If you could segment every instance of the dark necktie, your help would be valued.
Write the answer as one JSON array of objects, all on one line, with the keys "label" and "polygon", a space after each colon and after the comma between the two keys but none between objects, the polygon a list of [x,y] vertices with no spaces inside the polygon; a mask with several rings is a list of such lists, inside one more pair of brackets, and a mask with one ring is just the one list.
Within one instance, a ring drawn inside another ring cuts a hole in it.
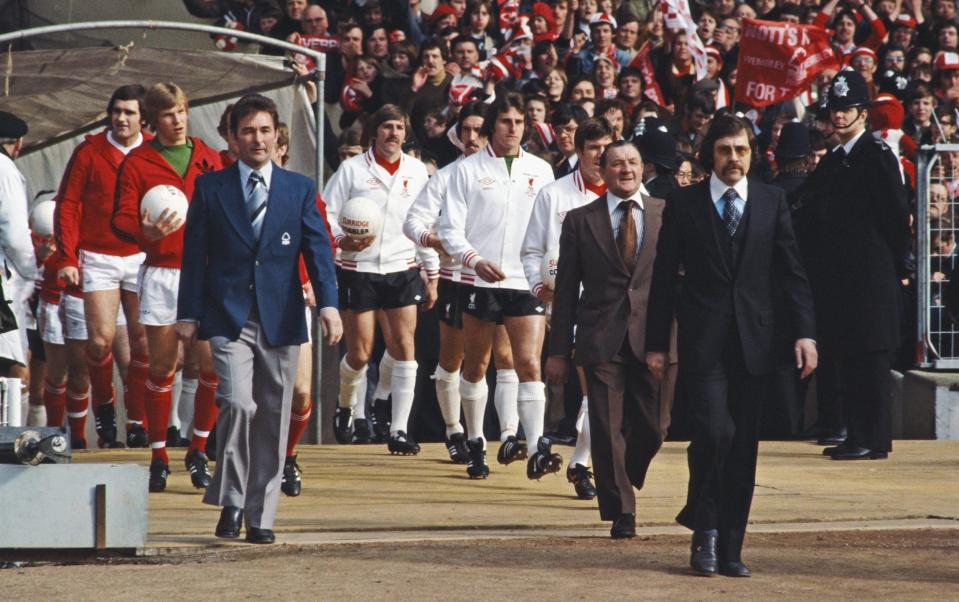
[{"label": "dark necktie", "polygon": [[617,246],[625,265],[631,274],[636,264],[636,255],[638,244],[636,228],[632,211],[635,201],[631,200],[624,200],[619,204],[619,208],[623,211],[622,217],[620,218],[619,229],[617,236]]},{"label": "dark necktie", "polygon": [[268,192],[265,181],[261,173],[257,171],[252,171],[248,179],[246,207],[253,231],[255,239],[259,240],[267,204]]},{"label": "dark necktie", "polygon": [[734,236],[741,221],[742,215],[736,205],[735,200],[740,197],[733,188],[729,188],[723,195],[723,199],[725,203],[723,211],[723,219],[726,230],[730,237]]}]

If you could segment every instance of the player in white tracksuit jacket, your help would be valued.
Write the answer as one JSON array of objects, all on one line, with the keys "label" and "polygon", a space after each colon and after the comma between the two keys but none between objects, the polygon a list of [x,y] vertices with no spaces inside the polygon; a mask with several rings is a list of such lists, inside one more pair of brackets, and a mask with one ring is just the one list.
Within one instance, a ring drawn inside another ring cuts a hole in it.
[{"label": "player in white tracksuit jacket", "polygon": [[[440,347],[437,367],[434,376],[437,398],[446,426],[446,445],[452,461],[456,463],[468,463],[468,455],[463,427],[460,423],[461,403],[459,391],[460,371],[464,355],[460,274],[461,263],[443,251],[440,256],[440,271],[438,295]],[[472,101],[461,108],[455,128],[457,142],[462,147],[464,154],[432,176],[429,183],[411,207],[404,225],[404,233],[419,244],[442,251],[442,245],[434,231],[448,187],[450,178],[462,160],[485,148],[487,141],[481,132],[486,104],[479,101]],[[505,327],[497,325],[492,352],[496,368],[496,386],[494,392],[494,401],[501,427],[501,442],[510,436],[515,437],[518,427],[517,398],[518,376],[513,366],[511,349]]]},{"label": "player in white tracksuit jacket", "polygon": [[[470,458],[466,473],[472,478],[485,478],[488,474],[482,428],[487,396],[485,376],[497,321],[502,320],[508,331],[519,381],[517,408],[530,446],[536,446],[527,463],[527,475],[531,480],[559,470],[563,460],[551,451],[549,441],[542,437],[545,408],[545,389],[541,378],[539,357],[545,332],[544,307],[531,293],[520,259],[520,248],[535,198],[541,188],[554,180],[552,170],[546,162],[522,151],[520,145],[525,129],[525,104],[521,95],[506,92],[498,96],[489,106],[483,128],[489,139],[487,148],[463,160],[452,175],[438,225],[438,235],[446,252],[463,262],[462,277],[466,305],[464,309],[464,338],[471,343],[466,346],[460,390],[468,430]],[[502,444],[498,456],[503,464],[522,458],[522,448],[513,436]]]},{"label": "player in white tracksuit jacket", "polygon": [[[343,317],[347,352],[340,364],[340,389],[339,404],[334,417],[334,432],[341,443],[351,442],[353,427],[353,407],[357,404],[356,391],[365,378],[373,346],[377,311],[382,311],[388,325],[384,332],[387,351],[394,360],[391,385],[392,409],[387,443],[390,453],[417,454],[420,446],[407,434],[407,424],[413,401],[417,370],[414,351],[414,335],[419,303],[428,308],[435,302],[438,259],[436,252],[416,245],[403,235],[402,226],[411,205],[428,182],[428,173],[422,162],[401,152],[408,130],[408,119],[404,111],[394,105],[385,105],[375,112],[367,123],[366,137],[370,140],[370,150],[344,161],[324,189],[323,198],[327,205],[329,220],[339,250],[338,265],[339,302]],[[383,230],[373,239],[356,240],[346,235],[339,223],[340,214],[349,199],[363,196],[371,200],[383,211]],[[428,283],[424,288],[417,262],[418,254],[428,273]]]},{"label": "player in white tracksuit jacket", "polygon": [[[605,185],[600,174],[599,159],[606,146],[612,142],[612,131],[605,119],[588,119],[578,126],[575,136],[575,144],[578,167],[575,171],[543,188],[538,194],[526,232],[521,252],[521,256],[526,276],[533,294],[546,304],[552,302],[553,292],[542,280],[541,268],[544,258],[558,254],[560,237],[563,220],[568,212],[589,203],[605,193]],[[580,389],[583,394],[576,422],[578,434],[576,446],[571,457],[567,471],[567,478],[574,485],[578,498],[591,499],[597,495],[588,468],[590,454],[590,442],[585,377],[579,369]]]},{"label": "player in white tracksuit jacket", "polygon": [[13,162],[19,153],[27,127],[24,122],[12,114],[0,111],[0,271],[0,284],[3,288],[3,298],[8,303],[17,321],[17,328],[0,334],[0,356],[2,375],[23,378],[27,361],[27,345],[25,321],[27,314],[26,299],[32,291],[38,273],[34,248],[31,240],[28,219],[28,196],[26,179]]}]

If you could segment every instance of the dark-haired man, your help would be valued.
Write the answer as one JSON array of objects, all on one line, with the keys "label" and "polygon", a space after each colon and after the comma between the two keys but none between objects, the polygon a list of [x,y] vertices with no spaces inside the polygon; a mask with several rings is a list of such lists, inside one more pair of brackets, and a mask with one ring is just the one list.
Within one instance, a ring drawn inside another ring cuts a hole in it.
[{"label": "dark-haired man", "polygon": [[235,104],[229,125],[236,142],[239,160],[231,167],[198,179],[188,213],[183,240],[183,261],[177,307],[177,333],[184,341],[209,338],[220,383],[216,471],[203,502],[223,507],[216,531],[217,537],[237,538],[245,516],[247,542],[272,543],[275,539],[272,527],[278,504],[299,347],[307,338],[304,302],[299,274],[299,259],[302,253],[316,299],[323,336],[328,345],[336,344],[342,335],[330,241],[317,207],[315,186],[309,179],[272,164],[278,118],[274,102],[260,95],[247,95]]},{"label": "dark-haired man", "polygon": [[[756,145],[749,124],[729,114],[714,120],[702,144],[702,164],[713,173],[703,183],[674,190],[667,199],[650,290],[646,332],[646,364],[659,379],[665,374],[673,317],[677,316],[679,365],[693,430],[688,451],[690,474],[687,502],[676,521],[694,531],[690,565],[697,574],[745,577],[751,574],[740,558],[754,485],[758,443],[758,414],[768,376],[775,366],[774,334],[777,320],[785,320],[796,337],[793,350],[797,368],[806,378],[817,365],[812,297],[793,232],[786,196],[781,190],[746,178]],[[781,295],[783,315],[777,315],[776,295]],[[684,271],[681,293],[676,294],[681,266]]]},{"label": "dark-haired man", "polygon": [[[541,268],[544,258],[559,253],[561,231],[564,220],[570,211],[593,201],[607,191],[601,172],[600,158],[604,150],[614,140],[615,134],[605,119],[588,119],[577,127],[575,138],[578,167],[576,171],[544,187],[537,197],[525,235],[521,251],[524,268],[531,292],[547,305],[553,302],[554,290],[543,281]],[[578,497],[591,500],[596,494],[588,468],[591,441],[589,425],[587,389],[583,372],[578,370],[583,397],[576,417],[577,441],[567,469],[567,480],[573,484]]]},{"label": "dark-haired man", "polygon": [[[502,320],[509,334],[518,380],[517,409],[530,446],[536,450],[528,455],[527,476],[533,480],[560,469],[562,459],[551,451],[550,442],[542,436],[545,417],[545,389],[541,378],[539,357],[545,332],[544,305],[531,294],[520,258],[520,249],[535,198],[542,187],[553,181],[552,169],[545,161],[522,151],[521,144],[526,127],[525,106],[522,96],[515,93],[499,94],[488,108],[482,131],[490,141],[486,148],[461,162],[451,178],[448,194],[442,207],[438,235],[447,254],[461,259],[464,288],[464,338],[472,343],[466,346],[460,386],[461,401],[467,424],[470,458],[466,473],[472,478],[485,478],[488,474],[483,423],[488,392],[485,377],[497,322]],[[522,449],[514,437],[502,445],[497,458],[506,465],[522,457]]]},{"label": "dark-haired man", "polygon": [[[139,301],[137,295],[137,277],[144,255],[135,243],[118,238],[110,227],[118,170],[127,155],[153,136],[142,133],[144,88],[138,85],[128,85],[115,89],[107,105],[109,127],[100,133],[89,135],[75,150],[61,180],[55,222],[57,249],[54,264],[67,287],[81,287],[83,299],[69,298],[61,306],[73,323],[86,325],[86,332],[74,335],[86,334],[86,358],[91,377],[93,404],[98,433],[102,445],[113,446],[117,438],[114,403],[113,378],[114,359],[111,350],[118,320],[118,311],[123,310],[131,350],[130,364],[123,375],[125,386],[124,402],[127,416],[126,442],[129,447],[147,447],[148,441],[145,425],[145,385],[148,374],[148,350],[145,331],[139,320]],[[68,414],[79,425],[86,420],[87,391],[70,391]],[[80,305],[78,313],[71,305]]]}]

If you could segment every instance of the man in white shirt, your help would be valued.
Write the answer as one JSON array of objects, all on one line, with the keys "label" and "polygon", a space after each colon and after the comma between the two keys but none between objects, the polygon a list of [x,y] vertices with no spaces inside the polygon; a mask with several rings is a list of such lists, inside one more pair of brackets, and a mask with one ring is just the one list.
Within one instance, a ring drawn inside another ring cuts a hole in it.
[{"label": "man in white shirt", "polygon": [[[393,454],[416,455],[421,447],[409,436],[407,424],[412,407],[418,366],[413,353],[418,304],[430,309],[435,301],[438,275],[438,262],[435,251],[418,246],[403,235],[402,228],[410,207],[427,183],[429,174],[422,162],[401,152],[409,128],[406,112],[394,105],[385,105],[370,117],[363,136],[370,147],[368,151],[345,161],[329,181],[322,196],[327,203],[329,221],[340,252],[337,260],[340,306],[342,311],[347,352],[340,364],[340,387],[339,404],[334,417],[334,428],[338,441],[345,443],[351,440],[353,428],[353,409],[357,402],[357,390],[365,380],[374,341],[377,310],[382,311],[389,326],[384,331],[387,351],[394,360],[390,393],[392,404],[388,448]],[[381,208],[384,220],[380,236],[359,240],[347,236],[337,221],[348,200],[360,196],[368,198]],[[417,262],[418,254],[425,266],[428,279],[425,286]]]},{"label": "man in white shirt", "polygon": [[[542,282],[541,269],[544,257],[558,257],[560,234],[563,222],[568,212],[591,202],[606,192],[606,184],[603,180],[599,165],[599,159],[607,145],[613,141],[612,129],[605,119],[589,119],[578,126],[575,136],[575,143],[578,167],[574,172],[544,187],[537,197],[526,232],[521,253],[524,269],[532,292],[543,302],[549,304],[553,299],[553,289]],[[577,442],[567,470],[567,479],[574,484],[577,495],[582,499],[591,499],[596,496],[588,466],[590,454],[590,437],[585,376],[579,368],[580,389],[583,395],[576,421],[577,429]]]},{"label": "man in white shirt", "polygon": [[[543,186],[553,181],[552,170],[546,162],[523,151],[520,146],[526,126],[524,100],[519,94],[507,93],[498,96],[488,109],[482,130],[491,141],[485,149],[462,161],[451,178],[438,229],[439,238],[448,254],[461,260],[465,299],[464,338],[472,343],[466,347],[460,392],[468,429],[470,458],[466,473],[472,478],[488,477],[482,426],[488,392],[485,378],[497,321],[502,320],[509,335],[519,381],[517,409],[529,445],[536,445],[536,452],[528,455],[527,476],[533,480],[560,469],[562,458],[551,451],[550,442],[542,436],[545,410],[545,388],[541,379],[539,356],[545,330],[544,305],[531,294],[520,258],[520,249],[535,197]],[[505,459],[512,462],[522,456],[518,442],[510,441]]]}]

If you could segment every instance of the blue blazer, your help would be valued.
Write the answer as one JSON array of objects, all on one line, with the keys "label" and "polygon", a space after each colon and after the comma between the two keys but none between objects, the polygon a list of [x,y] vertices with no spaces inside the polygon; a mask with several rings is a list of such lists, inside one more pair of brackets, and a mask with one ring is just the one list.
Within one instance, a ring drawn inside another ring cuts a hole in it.
[{"label": "blue blazer", "polygon": [[186,218],[178,300],[178,319],[199,321],[198,337],[202,339],[220,336],[236,341],[249,316],[255,300],[263,333],[271,346],[297,345],[307,341],[304,298],[299,278],[298,261],[302,253],[319,307],[337,307],[336,279],[330,243],[324,223],[317,209],[315,185],[307,177],[273,166],[268,203],[260,240],[256,241],[247,214],[238,165],[200,176],[197,180]]}]

